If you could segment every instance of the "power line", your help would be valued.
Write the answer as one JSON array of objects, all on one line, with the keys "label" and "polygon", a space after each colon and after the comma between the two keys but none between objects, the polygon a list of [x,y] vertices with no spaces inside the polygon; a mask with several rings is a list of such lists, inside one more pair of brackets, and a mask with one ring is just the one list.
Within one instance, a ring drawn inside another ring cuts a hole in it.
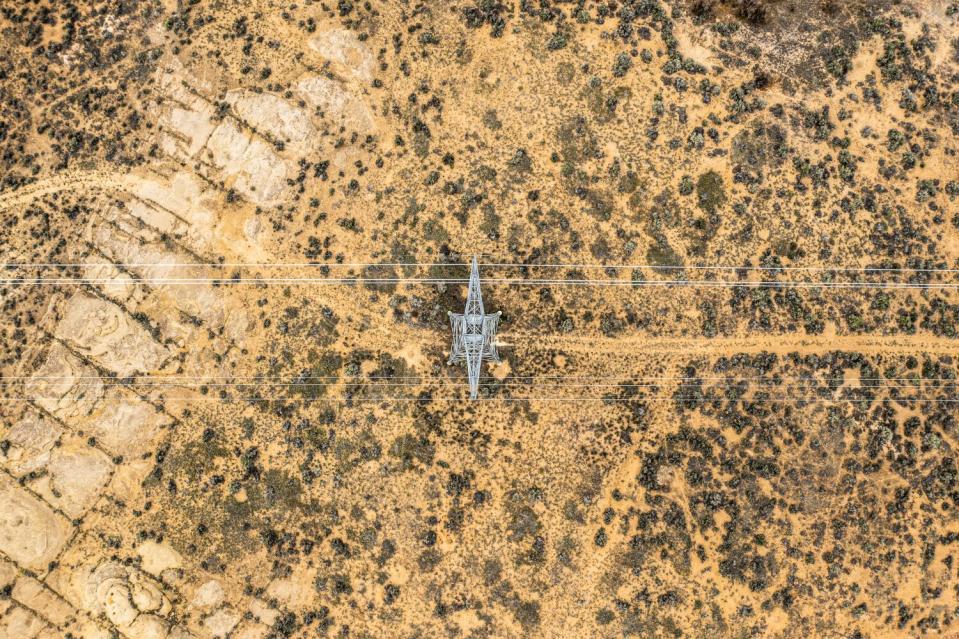
[{"label": "power line", "polygon": [[[372,388],[463,387],[468,383],[436,379],[403,382],[354,380],[346,379],[323,382],[258,381],[242,382],[207,382],[201,378],[196,380],[147,382],[132,383],[114,379],[106,379],[105,388],[117,387],[135,390],[158,388],[182,388],[193,387],[204,389],[254,388],[258,387],[299,389],[322,388],[341,386],[358,389]],[[740,389],[746,384],[745,390],[779,390],[783,385],[798,380],[778,379],[766,379],[754,382],[744,380],[720,379],[723,383],[702,383],[702,379],[689,378],[692,381],[649,378],[650,380],[640,383],[625,382],[607,383],[571,383],[564,381],[542,381],[514,382],[494,380],[493,387],[516,389],[551,388],[580,388],[641,389],[645,388],[690,389],[701,388],[705,390]],[[804,378],[798,382],[813,382],[824,385],[811,387],[804,385],[795,387],[801,392],[872,390],[909,390],[918,388],[917,380],[905,378],[906,384],[889,383],[896,380],[884,380],[871,383],[866,379],[845,381],[839,380]],[[44,380],[41,378],[24,378],[21,385],[28,386]],[[930,381],[947,381],[955,383],[955,379],[935,378]]]},{"label": "power line", "polygon": [[[483,281],[495,285],[522,286],[581,286],[646,288],[663,287],[805,289],[955,290],[959,288],[959,283],[873,282],[860,281],[848,282],[824,282],[759,280],[753,281],[701,280],[561,279],[536,279],[492,278]],[[156,285],[188,285],[213,284],[224,287],[240,285],[393,285],[402,284],[417,285],[459,285],[469,283],[466,278],[364,278],[360,277],[336,278],[158,278],[136,278],[137,282]],[[115,282],[115,278],[17,278],[13,279],[0,279],[0,285],[26,284],[39,285],[52,285],[102,284]]]},{"label": "power line", "polygon": [[[300,377],[296,375],[272,376],[187,376],[165,375],[120,377],[108,375],[93,375],[89,376],[0,376],[0,380],[115,380],[120,385],[125,385],[124,380],[141,378],[197,380],[214,379],[242,379],[265,380],[275,379],[286,380],[294,379],[313,380],[342,380],[347,383],[351,380],[385,379],[390,380],[442,380],[443,378],[416,376],[397,376],[389,375],[357,377],[353,376],[308,376]],[[604,375],[590,375],[584,376],[566,375],[542,376],[505,376],[501,378],[493,376],[482,376],[481,379],[494,381],[505,380],[576,379],[622,379],[636,381],[650,381],[671,380],[686,381],[709,380],[729,381],[734,380],[766,380],[773,381],[777,379],[796,381],[827,381],[832,378],[819,378],[807,376],[741,376],[737,377],[723,376],[626,376],[612,377]],[[918,377],[857,377],[852,379],[863,381],[944,381],[959,382],[959,377]]]},{"label": "power line", "polygon": [[[671,271],[682,270],[760,271],[765,272],[793,271],[810,272],[876,272],[959,273],[959,269],[944,268],[896,267],[801,266],[701,265],[622,264],[552,263],[525,263],[491,262],[478,264],[484,268],[543,268],[566,269],[641,269]],[[387,267],[425,267],[436,268],[457,267],[468,268],[468,263],[458,263],[381,262],[377,263],[322,263],[312,262],[292,263],[240,262],[131,262],[118,265],[129,268],[162,267],[269,268],[364,268]],[[1,263],[0,268],[50,268],[101,267],[113,265],[109,263]]]},{"label": "power line", "polygon": [[[818,402],[837,403],[869,403],[886,401],[882,398],[866,399],[810,397],[768,397],[756,399],[740,398],[733,400],[724,400],[720,398],[678,398],[672,396],[647,398],[641,397],[626,398],[616,397],[576,397],[572,398],[554,397],[479,397],[476,401],[496,401],[507,402],[528,401],[589,402],[593,401],[612,402],[635,402],[680,401],[685,403],[692,402],[738,401],[755,404],[760,403]],[[303,398],[225,397],[174,397],[150,398],[128,397],[104,398],[100,401],[123,402],[138,402],[147,400],[164,402],[183,401],[187,402],[206,401],[229,402],[285,402],[289,403],[310,402],[335,402],[418,401],[424,402],[435,401],[450,401],[461,402],[463,397],[428,397],[400,398],[384,396],[375,398],[357,397],[345,397],[333,398],[319,397]],[[959,398],[885,398],[893,401],[912,402],[952,403],[959,402]],[[0,402],[31,402],[62,399],[59,397],[0,397]]]},{"label": "power line", "polygon": [[[345,381],[341,383],[263,383],[259,382],[210,384],[202,383],[187,384],[179,383],[160,383],[128,385],[120,383],[103,385],[107,387],[128,388],[132,390],[161,388],[181,388],[194,387],[210,389],[249,388],[284,388],[293,389],[328,388],[342,385],[357,388],[407,388],[430,387],[463,387],[469,384],[461,382],[443,382],[438,384],[420,383],[353,383]],[[492,385],[498,388],[522,389],[541,388],[573,388],[582,389],[599,388],[622,389],[663,388],[688,389],[698,388],[711,389],[740,389],[740,384],[711,384],[705,387],[700,384],[662,384],[658,383],[636,384],[572,384],[559,382],[530,384],[513,382]],[[848,385],[843,384],[831,389],[834,392],[840,390],[853,390],[916,389],[916,385],[904,384],[871,384]],[[769,389],[779,389],[783,383],[756,384],[746,388]],[[826,388],[804,388],[810,391],[830,389]]]},{"label": "power line", "polygon": [[[393,379],[444,379],[419,375],[368,375],[364,377],[335,375],[307,375],[302,377],[296,375],[135,375],[128,377],[120,377],[113,375],[12,375],[0,376],[0,380],[45,380],[68,379],[116,380],[120,382],[129,379],[181,379],[192,380],[215,379],[252,379],[257,380],[268,379],[332,379],[336,380]],[[803,381],[824,381],[830,379],[807,376],[783,375],[757,375],[735,376],[724,375],[682,376],[641,376],[623,375],[616,377],[605,375],[506,375],[500,378],[493,375],[484,375],[479,379],[492,380],[523,379],[527,380],[556,379],[562,380],[569,379],[623,379],[637,381],[677,380],[681,381],[714,380],[724,381],[737,380],[766,380],[783,379]],[[959,382],[959,377],[917,377],[860,377],[852,378],[864,381],[926,381]]]},{"label": "power line", "polygon": [[[705,392],[716,391],[742,390],[746,392],[759,393],[785,390],[788,394],[791,389],[783,388],[781,384],[769,384],[743,388],[737,384],[715,384],[704,387],[698,384],[566,384],[558,383],[533,385],[529,384],[508,383],[494,385],[493,388],[505,388],[511,391],[580,389],[582,391],[592,389],[635,390],[643,389],[670,390],[680,393],[686,390],[701,389]],[[228,389],[256,390],[257,388],[270,389],[282,388],[292,392],[299,390],[324,389],[339,386],[335,383],[323,383],[319,384],[248,384],[192,385],[202,391],[211,390],[224,392]],[[794,389],[796,392],[809,394],[825,392],[882,391],[900,391],[919,390],[917,386],[889,384],[861,385],[841,385],[833,387],[802,387]],[[423,387],[424,391],[438,388],[463,388],[469,384],[452,382],[432,386],[413,383],[404,383],[342,384],[350,390],[374,389],[379,391],[395,389],[413,389]],[[192,387],[184,384],[150,384],[133,387],[117,384],[111,386],[128,388],[128,390],[148,392],[148,389],[182,389]]]}]

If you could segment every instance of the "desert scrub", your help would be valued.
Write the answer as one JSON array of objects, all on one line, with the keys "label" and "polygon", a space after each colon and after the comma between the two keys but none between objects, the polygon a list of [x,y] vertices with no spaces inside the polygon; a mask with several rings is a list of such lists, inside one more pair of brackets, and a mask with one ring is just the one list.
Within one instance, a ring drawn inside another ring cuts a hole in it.
[{"label": "desert scrub", "polygon": [[698,205],[708,213],[715,213],[717,209],[725,203],[726,197],[722,177],[714,171],[708,171],[700,176],[697,181],[696,186]]},{"label": "desert scrub", "polygon": [[633,64],[631,57],[628,53],[622,52],[617,57],[613,66],[612,72],[614,77],[620,78],[625,76],[632,66]]},{"label": "desert scrub", "polygon": [[467,27],[471,29],[477,29],[489,24],[491,36],[495,38],[501,37],[506,27],[507,6],[497,0],[480,0],[475,4],[464,8],[462,12],[463,19]]},{"label": "desert scrub", "polygon": [[916,202],[921,203],[925,202],[937,196],[939,180],[937,179],[923,179],[918,182],[915,196]]}]

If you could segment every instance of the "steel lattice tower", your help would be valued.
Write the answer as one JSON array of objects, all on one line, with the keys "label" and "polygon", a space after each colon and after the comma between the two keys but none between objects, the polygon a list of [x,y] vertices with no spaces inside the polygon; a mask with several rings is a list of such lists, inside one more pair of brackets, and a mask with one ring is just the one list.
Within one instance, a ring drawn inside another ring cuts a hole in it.
[{"label": "steel lattice tower", "polygon": [[495,335],[501,313],[485,314],[482,297],[477,258],[473,256],[466,303],[464,313],[460,314],[449,312],[452,330],[452,344],[449,364],[459,361],[466,361],[471,399],[477,399],[482,363],[484,359],[494,362],[500,361],[495,344]]}]

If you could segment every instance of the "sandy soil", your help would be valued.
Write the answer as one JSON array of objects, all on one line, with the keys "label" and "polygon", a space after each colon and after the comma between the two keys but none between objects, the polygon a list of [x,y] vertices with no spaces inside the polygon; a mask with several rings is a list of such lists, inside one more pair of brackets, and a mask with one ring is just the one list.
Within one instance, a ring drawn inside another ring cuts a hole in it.
[{"label": "sandy soil", "polygon": [[[959,637],[957,410],[959,226],[959,10],[954,3],[724,0],[429,3],[101,0],[74,5],[44,1],[0,4],[0,247],[3,348],[0,357],[0,638],[252,639],[294,637],[770,637]],[[501,312],[500,364],[484,363],[479,400],[469,401],[464,367],[449,364],[449,312],[463,309],[469,257],[480,256],[486,309]],[[720,285],[658,286],[667,279]]]}]

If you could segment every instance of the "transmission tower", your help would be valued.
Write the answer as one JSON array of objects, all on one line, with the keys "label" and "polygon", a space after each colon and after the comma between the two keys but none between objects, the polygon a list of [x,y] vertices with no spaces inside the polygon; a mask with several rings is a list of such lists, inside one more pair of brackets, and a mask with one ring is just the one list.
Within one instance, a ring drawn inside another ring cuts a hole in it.
[{"label": "transmission tower", "polygon": [[478,263],[474,255],[472,262],[465,309],[463,314],[449,312],[452,330],[452,346],[448,365],[458,361],[465,361],[468,374],[471,400],[477,398],[482,363],[484,359],[494,362],[500,361],[495,344],[496,330],[501,313],[485,314],[481,293]]}]

